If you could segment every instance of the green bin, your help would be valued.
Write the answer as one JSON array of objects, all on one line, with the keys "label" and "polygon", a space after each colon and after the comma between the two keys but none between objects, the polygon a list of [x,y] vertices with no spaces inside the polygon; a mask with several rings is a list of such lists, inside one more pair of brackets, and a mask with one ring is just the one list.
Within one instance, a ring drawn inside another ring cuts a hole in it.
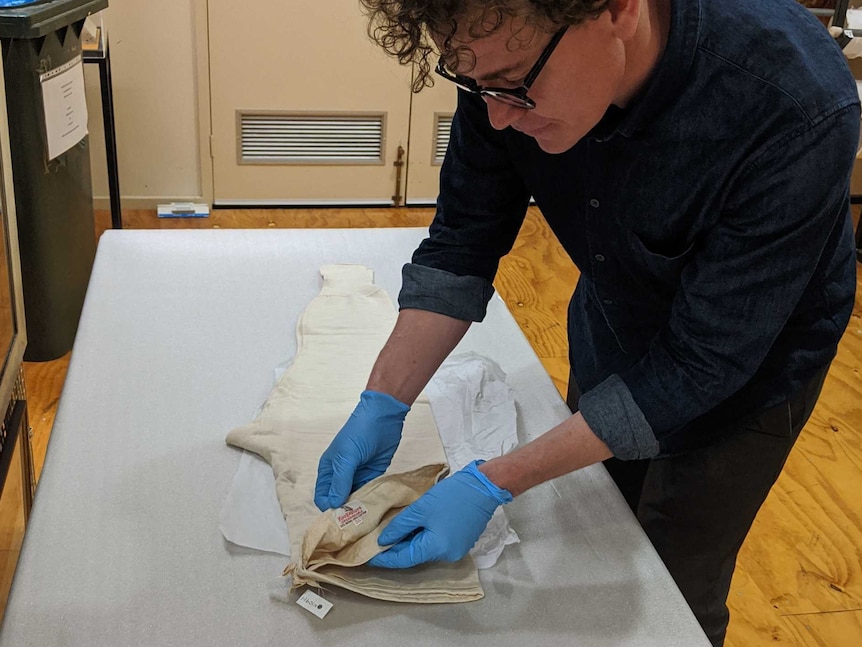
[{"label": "green bin", "polygon": [[42,79],[42,75],[61,69],[81,57],[81,33],[86,16],[108,7],[108,0],[38,0],[28,3],[21,0],[0,0],[0,40],[5,78],[11,149],[13,183],[15,190],[25,316],[28,341],[24,359],[30,361],[47,361],[61,356],[72,348],[95,253],[95,238],[88,136],[54,159],[49,159]]}]

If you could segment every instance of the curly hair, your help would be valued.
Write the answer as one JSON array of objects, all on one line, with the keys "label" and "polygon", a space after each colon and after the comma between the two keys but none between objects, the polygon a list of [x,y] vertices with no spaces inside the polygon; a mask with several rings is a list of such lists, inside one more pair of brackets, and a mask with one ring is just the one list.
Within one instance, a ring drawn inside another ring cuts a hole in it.
[{"label": "curly hair", "polygon": [[431,60],[438,48],[445,58],[459,62],[473,54],[467,47],[452,47],[452,40],[459,27],[459,20],[467,27],[467,33],[474,38],[490,35],[510,17],[523,17],[526,25],[560,26],[575,25],[597,17],[607,9],[610,0],[359,0],[369,21],[368,32],[370,37],[389,54],[397,58],[401,64],[416,63],[417,71],[412,88],[415,93],[434,84],[431,75]]}]

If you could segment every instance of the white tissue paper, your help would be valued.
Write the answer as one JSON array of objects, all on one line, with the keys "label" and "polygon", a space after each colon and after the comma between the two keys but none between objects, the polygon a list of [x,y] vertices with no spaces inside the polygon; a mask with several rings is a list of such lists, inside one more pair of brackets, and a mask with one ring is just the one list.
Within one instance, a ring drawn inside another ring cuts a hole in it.
[{"label": "white tissue paper", "polygon": [[237,545],[289,556],[290,546],[287,529],[276,494],[275,481],[271,466],[257,455],[250,452],[243,451],[233,482],[223,505],[220,517],[220,528],[225,539]]},{"label": "white tissue paper", "polygon": [[[474,353],[467,353],[449,358],[440,368],[425,390],[431,405],[452,472],[457,471],[475,459],[489,460],[514,448],[517,443],[515,406],[511,390],[505,382],[505,374],[495,362]],[[278,502],[271,467],[257,456],[244,451],[220,515],[220,530],[228,541],[245,547],[289,556],[288,532]],[[499,508],[471,553],[479,569],[489,568],[495,564],[506,545],[520,542],[517,534],[510,528],[503,509]]]},{"label": "white tissue paper", "polygon": [[[516,416],[513,393],[505,381],[505,374],[496,363],[475,353],[467,353],[450,358],[444,363],[425,389],[431,406],[452,472],[458,471],[475,459],[489,460],[511,450],[517,445]],[[499,507],[471,552],[478,569],[493,567],[506,545],[520,542],[516,533],[509,526],[504,510]]]}]

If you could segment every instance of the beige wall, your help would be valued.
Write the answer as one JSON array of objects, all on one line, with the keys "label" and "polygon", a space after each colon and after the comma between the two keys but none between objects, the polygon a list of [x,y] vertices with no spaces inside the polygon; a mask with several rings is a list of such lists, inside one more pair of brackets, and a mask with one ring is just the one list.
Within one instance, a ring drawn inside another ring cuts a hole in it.
[{"label": "beige wall", "polygon": [[[121,189],[125,208],[150,207],[160,202],[211,198],[211,169],[205,157],[202,169],[200,144],[209,132],[209,124],[200,124],[199,114],[208,114],[208,80],[205,68],[205,56],[199,56],[198,51],[206,51],[206,0],[111,0],[111,7],[104,12],[110,36]],[[108,193],[98,73],[97,66],[88,64],[85,68],[89,108],[94,192],[98,206],[106,206]],[[860,162],[854,171],[853,192],[862,194],[862,166]],[[862,79],[862,58],[851,61],[855,76]],[[203,111],[199,110],[199,97],[204,97]],[[199,45],[196,36],[205,40]]]},{"label": "beige wall", "polygon": [[[126,208],[149,207],[161,202],[199,198],[209,192],[202,188],[199,135],[195,6],[205,6],[198,0],[112,0],[104,15],[110,38],[121,194]],[[86,65],[86,79],[90,117],[91,151],[94,191],[98,206],[106,206],[108,192],[98,70],[97,65]]]}]

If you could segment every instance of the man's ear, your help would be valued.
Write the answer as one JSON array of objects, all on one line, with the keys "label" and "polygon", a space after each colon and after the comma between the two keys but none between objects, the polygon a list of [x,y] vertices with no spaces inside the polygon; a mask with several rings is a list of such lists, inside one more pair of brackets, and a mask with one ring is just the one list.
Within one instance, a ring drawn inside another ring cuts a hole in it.
[{"label": "man's ear", "polygon": [[610,0],[608,10],[614,30],[618,38],[624,41],[630,40],[634,35],[639,24],[641,11],[648,0]]}]

